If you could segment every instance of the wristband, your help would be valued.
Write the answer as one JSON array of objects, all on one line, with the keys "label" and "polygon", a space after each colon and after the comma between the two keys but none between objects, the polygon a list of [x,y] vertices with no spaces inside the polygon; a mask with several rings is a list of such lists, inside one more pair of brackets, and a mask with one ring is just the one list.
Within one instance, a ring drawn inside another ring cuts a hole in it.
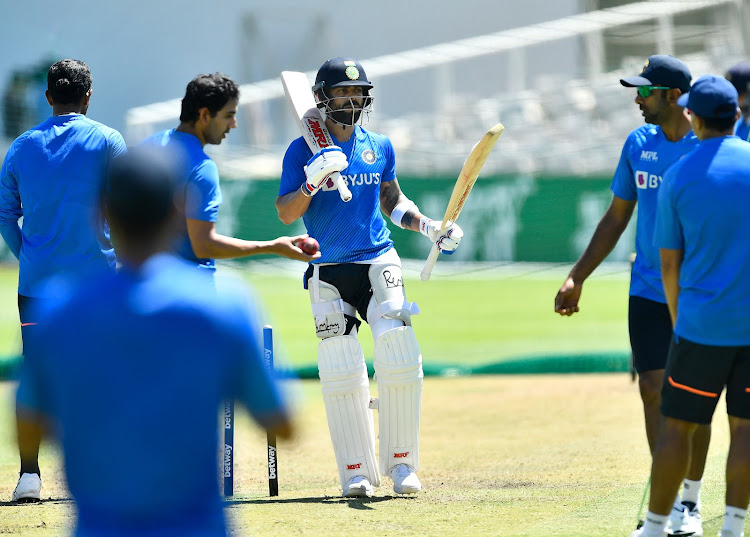
[{"label": "wristband", "polygon": [[313,196],[313,192],[309,189],[306,182],[300,186],[300,190],[304,197],[310,198]]},{"label": "wristband", "polygon": [[403,229],[402,221],[403,217],[408,211],[413,210],[418,213],[418,208],[416,204],[412,201],[407,198],[402,201],[395,206],[391,213],[390,217],[392,222],[399,227]]}]

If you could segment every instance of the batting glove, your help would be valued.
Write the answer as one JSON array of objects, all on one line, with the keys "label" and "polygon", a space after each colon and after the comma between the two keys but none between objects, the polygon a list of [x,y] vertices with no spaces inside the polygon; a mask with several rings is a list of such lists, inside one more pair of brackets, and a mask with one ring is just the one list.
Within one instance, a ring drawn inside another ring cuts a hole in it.
[{"label": "batting glove", "polygon": [[425,217],[420,220],[420,232],[427,237],[433,242],[436,243],[440,251],[447,255],[453,254],[463,237],[463,231],[457,224],[451,223],[446,229],[441,232],[442,222],[429,219]]},{"label": "batting glove", "polygon": [[305,195],[309,197],[315,194],[334,173],[340,172],[348,167],[348,162],[346,156],[338,146],[332,146],[331,147],[323,148],[311,157],[304,169],[306,177],[306,181],[302,188]]}]

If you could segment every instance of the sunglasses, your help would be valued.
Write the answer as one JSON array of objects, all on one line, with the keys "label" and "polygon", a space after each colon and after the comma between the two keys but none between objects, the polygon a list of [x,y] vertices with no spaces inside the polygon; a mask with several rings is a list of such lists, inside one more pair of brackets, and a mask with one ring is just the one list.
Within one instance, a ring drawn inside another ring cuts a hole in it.
[{"label": "sunglasses", "polygon": [[649,97],[654,89],[668,90],[672,88],[661,86],[637,86],[637,92],[640,97],[645,98]]}]

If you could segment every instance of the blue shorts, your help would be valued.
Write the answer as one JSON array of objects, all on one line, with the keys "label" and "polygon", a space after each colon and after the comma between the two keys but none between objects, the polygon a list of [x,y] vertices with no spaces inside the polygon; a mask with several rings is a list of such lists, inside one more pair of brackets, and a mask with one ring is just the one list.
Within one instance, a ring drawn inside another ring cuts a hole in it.
[{"label": "blue shorts", "polygon": [[635,369],[639,374],[647,371],[665,369],[672,336],[672,323],[667,304],[654,301],[637,296],[630,296],[628,317],[630,340],[633,357],[633,364]]},{"label": "blue shorts", "polygon": [[676,336],[671,345],[666,371],[662,395],[661,412],[665,416],[694,423],[707,424],[711,423],[712,417],[722,391],[726,385],[726,406],[728,415],[750,420],[750,346],[734,346],[730,347],[703,345]]}]

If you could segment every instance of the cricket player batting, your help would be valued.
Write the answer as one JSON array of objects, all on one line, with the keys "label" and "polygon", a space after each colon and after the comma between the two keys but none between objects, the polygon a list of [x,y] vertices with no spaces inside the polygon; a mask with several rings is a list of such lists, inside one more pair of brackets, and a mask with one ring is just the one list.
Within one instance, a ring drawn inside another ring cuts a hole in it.
[{"label": "cricket player batting", "polygon": [[[308,266],[304,279],[310,297],[316,333],[319,340],[318,365],[327,416],[343,497],[371,497],[382,475],[391,477],[395,494],[416,494],[422,486],[417,474],[419,467],[419,433],[423,374],[421,353],[412,325],[412,316],[420,312],[416,304],[406,299],[400,260],[382,214],[386,213],[397,226],[422,233],[445,254],[455,251],[464,233],[455,223],[441,231],[442,222],[429,219],[401,191],[396,177],[394,152],[390,139],[360,126],[372,108],[371,84],[358,60],[338,57],[325,62],[318,72],[312,91],[335,145],[313,153],[302,136],[291,143],[284,158],[277,208],[281,220],[288,225],[302,217],[309,235],[319,240],[322,255]],[[357,335],[362,319],[369,323],[374,340],[374,365],[379,400],[371,400],[365,359]],[[343,202],[331,177],[338,172],[353,196],[347,203]],[[378,408],[380,454],[376,454],[372,407]]]}]

